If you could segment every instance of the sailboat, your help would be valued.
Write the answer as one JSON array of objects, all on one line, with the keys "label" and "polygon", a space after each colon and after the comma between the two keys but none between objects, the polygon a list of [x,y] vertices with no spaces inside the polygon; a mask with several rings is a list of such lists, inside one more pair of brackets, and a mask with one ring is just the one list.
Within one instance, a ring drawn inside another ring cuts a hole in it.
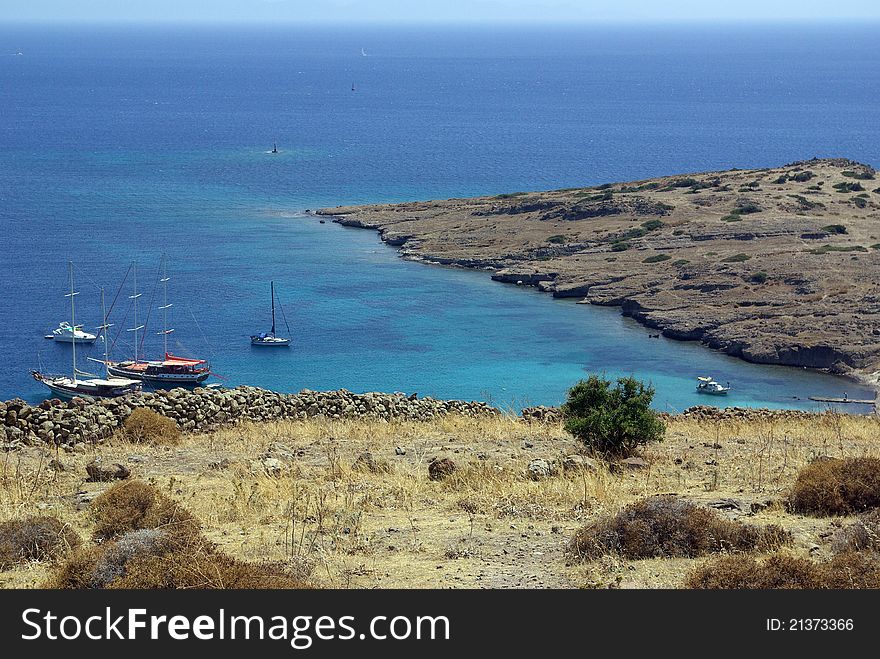
[{"label": "sailboat", "polygon": [[[77,370],[76,363],[76,345],[78,341],[72,341],[72,376],[49,376],[37,370],[31,372],[34,379],[45,385],[59,398],[68,399],[79,397],[88,399],[103,398],[112,398],[134,393],[140,390],[142,386],[137,380],[122,378],[113,378],[107,369],[105,380]],[[71,327],[76,328],[75,317],[75,297],[78,293],[74,286],[73,263],[69,262],[70,293],[65,295],[71,299]],[[108,327],[106,314],[104,292],[103,287],[101,292],[103,324],[97,329],[102,330],[105,348],[105,361],[106,363],[107,339],[106,331]],[[76,375],[87,375],[89,379],[78,379]]]},{"label": "sailboat", "polygon": [[[290,345],[290,339],[285,337],[280,337],[276,336],[275,300],[274,286],[274,282],[270,282],[272,317],[272,325],[270,333],[261,333],[250,337],[252,345],[257,346],[284,347]],[[288,334],[291,333],[282,306],[281,308],[282,314]]]},{"label": "sailboat", "polygon": [[175,330],[168,327],[168,311],[173,305],[168,302],[167,282],[171,280],[167,275],[167,255],[162,256],[162,277],[159,282],[163,284],[164,294],[163,305],[157,308],[163,312],[163,331],[156,333],[163,336],[164,358],[159,360],[141,360],[139,354],[138,332],[146,327],[137,323],[137,299],[142,296],[137,291],[136,267],[134,274],[134,292],[129,298],[133,300],[134,318],[134,327],[128,330],[134,333],[134,360],[107,363],[109,372],[116,376],[132,378],[155,385],[166,385],[183,386],[200,384],[210,376],[210,366],[206,360],[178,357],[168,352],[168,336]]}]

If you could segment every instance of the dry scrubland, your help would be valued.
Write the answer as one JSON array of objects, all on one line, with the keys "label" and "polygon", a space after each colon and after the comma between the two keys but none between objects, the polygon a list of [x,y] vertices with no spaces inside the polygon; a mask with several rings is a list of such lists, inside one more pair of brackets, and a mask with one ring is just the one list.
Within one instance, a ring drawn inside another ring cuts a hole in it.
[{"label": "dry scrubland", "polygon": [[[156,585],[156,572],[176,586],[455,587],[608,587],[641,588],[735,585],[851,587],[880,584],[871,548],[876,548],[880,520],[868,516],[859,527],[846,497],[857,509],[880,505],[880,468],[871,460],[849,463],[819,458],[871,458],[878,455],[880,419],[827,414],[810,417],[743,421],[669,420],[665,441],[643,449],[644,463],[610,465],[578,456],[579,444],[556,424],[528,423],[515,418],[477,419],[450,416],[429,422],[334,421],[318,419],[237,426],[208,434],[178,434],[168,427],[158,443],[140,442],[149,429],[68,451],[29,447],[0,455],[0,585],[7,588],[47,585]],[[133,472],[124,489],[107,482],[86,482],[86,465],[97,459],[103,466],[119,463]],[[122,566],[135,547],[163,545],[168,553],[123,575]],[[833,480],[845,470],[863,489],[833,496]],[[429,461],[448,457],[456,470],[429,479]],[[34,515],[53,517],[36,528],[20,522]],[[551,473],[528,467],[535,459],[546,459]],[[814,475],[796,485],[797,474],[809,464]],[[139,497],[145,501],[133,518],[126,507]],[[803,510],[795,512],[786,503],[794,491]],[[173,576],[192,563],[197,565],[196,574]]]}]

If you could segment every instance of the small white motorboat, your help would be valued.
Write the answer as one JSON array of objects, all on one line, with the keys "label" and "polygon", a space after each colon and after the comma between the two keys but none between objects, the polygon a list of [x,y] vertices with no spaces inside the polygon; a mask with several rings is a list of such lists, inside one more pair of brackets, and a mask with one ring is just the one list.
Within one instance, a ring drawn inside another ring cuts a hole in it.
[{"label": "small white motorboat", "polygon": [[59,324],[58,328],[53,330],[50,336],[54,341],[70,343],[74,342],[79,343],[93,343],[97,340],[97,335],[86,332],[82,330],[82,326],[78,324],[75,328],[69,323],[64,321]]},{"label": "small white motorboat", "polygon": [[731,388],[728,382],[725,387],[710,377],[697,377],[698,383],[695,390],[699,393],[714,395],[726,395]]}]

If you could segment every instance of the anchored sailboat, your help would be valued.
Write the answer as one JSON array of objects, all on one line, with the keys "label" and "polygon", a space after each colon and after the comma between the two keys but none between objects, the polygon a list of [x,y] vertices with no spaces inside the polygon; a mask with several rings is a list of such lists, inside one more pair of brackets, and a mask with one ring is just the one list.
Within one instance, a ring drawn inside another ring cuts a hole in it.
[{"label": "anchored sailboat", "polygon": [[154,385],[169,385],[182,386],[200,384],[210,376],[210,366],[206,360],[182,358],[168,352],[168,336],[175,330],[168,327],[168,311],[173,305],[168,302],[167,282],[171,280],[167,275],[167,255],[162,256],[162,276],[159,281],[163,286],[164,296],[163,305],[157,308],[163,312],[163,330],[156,334],[163,336],[164,359],[158,360],[141,360],[138,353],[139,349],[138,334],[146,326],[137,324],[137,299],[142,295],[137,292],[135,271],[133,295],[129,296],[133,301],[134,311],[134,327],[127,330],[135,333],[135,351],[133,360],[117,362],[108,362],[109,372],[117,376],[137,379]]},{"label": "anchored sailboat", "polygon": [[[270,333],[262,333],[255,335],[251,335],[251,344],[255,346],[262,346],[281,347],[290,345],[290,338],[276,336],[275,299],[274,286],[274,282],[270,282],[272,317],[272,325]],[[283,306],[280,305],[288,335],[290,331],[284,312]]]},{"label": "anchored sailboat", "polygon": [[[141,383],[136,380],[124,378],[112,378],[108,369],[106,379],[101,379],[77,370],[76,363],[76,345],[79,341],[71,341],[72,351],[72,376],[50,376],[36,370],[31,372],[34,379],[45,385],[59,398],[69,399],[80,397],[89,399],[100,398],[111,398],[138,392],[141,388]],[[75,317],[75,296],[79,294],[75,289],[74,284],[73,263],[69,262],[70,293],[65,295],[71,299],[71,321],[70,326],[76,328]],[[106,331],[108,327],[105,305],[104,291],[102,287],[101,292],[103,324],[98,328],[103,332],[106,363],[107,339]],[[89,379],[77,379],[77,375],[87,375]]]}]

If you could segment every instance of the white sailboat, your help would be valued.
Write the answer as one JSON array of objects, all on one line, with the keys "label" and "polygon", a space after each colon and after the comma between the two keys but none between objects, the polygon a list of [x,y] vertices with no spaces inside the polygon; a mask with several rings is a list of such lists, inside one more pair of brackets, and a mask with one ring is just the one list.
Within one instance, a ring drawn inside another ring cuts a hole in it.
[{"label": "white sailboat", "polygon": [[[137,381],[123,378],[112,378],[108,370],[106,379],[97,378],[90,374],[79,371],[76,366],[76,345],[79,341],[72,341],[72,376],[50,376],[36,370],[31,372],[34,379],[45,385],[59,398],[68,399],[79,397],[88,399],[117,397],[137,392],[141,387],[141,383]],[[75,320],[75,296],[79,294],[75,289],[74,284],[73,263],[69,262],[70,293],[65,295],[71,299],[71,327],[77,327]],[[107,342],[106,331],[108,327],[105,305],[104,292],[102,287],[101,294],[103,323],[99,329],[103,331],[106,361]],[[78,379],[77,375],[86,375],[88,379]]]},{"label": "white sailboat", "polygon": [[[276,336],[275,300],[274,287],[274,282],[270,282],[271,305],[272,313],[272,326],[270,332],[251,335],[251,344],[255,346],[274,347],[284,347],[290,345],[290,338]],[[290,331],[283,308],[281,307],[282,314],[287,330],[290,335]]]}]

